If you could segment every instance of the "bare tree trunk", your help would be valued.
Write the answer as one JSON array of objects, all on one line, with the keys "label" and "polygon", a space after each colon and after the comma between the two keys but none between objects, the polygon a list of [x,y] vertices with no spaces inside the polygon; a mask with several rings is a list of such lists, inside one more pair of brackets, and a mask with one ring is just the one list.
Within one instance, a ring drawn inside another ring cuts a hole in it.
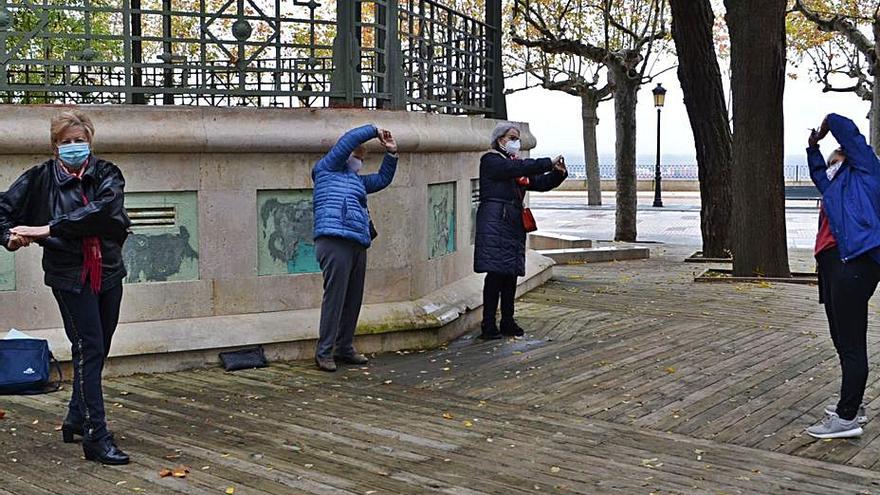
[{"label": "bare tree trunk", "polygon": [[762,275],[780,277],[789,277],[785,215],[783,166],[784,148],[783,98],[785,81],[785,18],[786,0],[725,0],[731,44],[731,83],[733,98],[733,162],[732,177],[734,210],[733,217],[733,271],[736,276]]},{"label": "bare tree trunk", "polygon": [[633,242],[637,239],[637,188],[636,165],[636,113],[637,95],[640,84],[640,80],[629,78],[624,68],[612,67],[610,71],[614,85],[615,122],[616,134],[616,150],[615,154],[616,168],[616,227],[614,240],[618,241]]},{"label": "bare tree trunk", "polygon": [[732,138],[728,122],[728,115],[720,71],[715,51],[713,37],[714,15],[709,0],[670,0],[673,18],[672,33],[679,59],[678,74],[695,141],[701,199],[701,226],[703,255],[707,257],[724,257],[731,247],[730,237],[732,205],[731,178]]},{"label": "bare tree trunk", "polygon": [[597,110],[599,102],[597,96],[591,92],[581,94],[582,110],[583,142],[588,199],[588,205],[593,206],[602,205],[601,190],[601,181],[597,145],[596,129],[599,122],[597,115]]}]

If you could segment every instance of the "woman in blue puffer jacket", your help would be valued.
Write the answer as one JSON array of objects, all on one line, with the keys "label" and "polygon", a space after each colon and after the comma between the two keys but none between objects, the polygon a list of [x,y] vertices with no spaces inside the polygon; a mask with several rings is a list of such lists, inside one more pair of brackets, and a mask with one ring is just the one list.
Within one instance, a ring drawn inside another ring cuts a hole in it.
[{"label": "woman in blue puffer jacket", "polygon": [[[523,202],[526,191],[548,191],[558,187],[567,176],[563,158],[520,159],[516,156],[520,149],[520,129],[516,124],[504,122],[497,125],[491,136],[491,150],[482,156],[480,166],[480,204],[477,212],[474,263],[475,273],[486,273],[483,292],[483,316],[480,339],[498,339],[506,336],[521,337],[524,332],[513,319],[517,277],[525,275],[525,253],[526,233],[522,218]],[[496,314],[500,297],[501,306],[501,319],[500,332],[496,322]]]},{"label": "woman in blue puffer jacket", "polygon": [[[808,140],[807,156],[813,182],[822,194],[822,202],[815,254],[818,266],[820,301],[824,305],[833,344],[838,354],[841,371],[840,401],[824,408],[825,417],[821,422],[807,429],[808,434],[819,439],[860,437],[863,432],[861,424],[868,421],[862,404],[869,371],[867,345],[868,304],[880,280],[880,160],[852,120],[837,114],[828,114],[818,131],[814,130]],[[841,146],[825,160],[820,152],[819,143],[830,132]]]},{"label": "woman in blue puffer jacket", "polygon": [[[352,364],[366,364],[369,360],[354,349],[353,339],[362,303],[366,266],[366,250],[370,247],[374,232],[367,204],[367,195],[380,191],[390,185],[395,174],[398,161],[397,144],[389,131],[379,129],[373,125],[366,125],[347,132],[315,166],[312,172],[314,187],[313,198],[315,251],[324,277],[324,290],[315,360],[319,369],[332,372],[337,369],[336,361]],[[367,153],[364,143],[377,137],[387,151],[378,174],[359,175]]]}]

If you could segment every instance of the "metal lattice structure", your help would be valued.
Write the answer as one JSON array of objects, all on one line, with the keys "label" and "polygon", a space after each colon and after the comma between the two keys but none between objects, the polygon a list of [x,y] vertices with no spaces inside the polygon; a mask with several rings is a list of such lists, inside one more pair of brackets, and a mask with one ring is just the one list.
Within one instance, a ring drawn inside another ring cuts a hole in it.
[{"label": "metal lattice structure", "polygon": [[0,0],[0,103],[115,103],[229,106],[323,107],[346,106],[418,110],[462,114],[498,114],[501,91],[500,53],[500,1],[487,1],[486,18],[481,20],[433,0],[337,0],[335,7],[315,0]]}]

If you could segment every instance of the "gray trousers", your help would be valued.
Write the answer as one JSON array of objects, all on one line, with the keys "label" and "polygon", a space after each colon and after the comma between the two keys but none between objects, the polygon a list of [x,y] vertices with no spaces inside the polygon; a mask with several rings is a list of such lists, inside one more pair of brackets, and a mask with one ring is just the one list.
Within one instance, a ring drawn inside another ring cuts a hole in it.
[{"label": "gray trousers", "polygon": [[316,358],[327,358],[337,355],[354,355],[353,339],[363,299],[366,264],[366,248],[357,242],[333,237],[319,237],[315,242],[316,256],[323,274],[323,294],[318,341],[316,351]]}]

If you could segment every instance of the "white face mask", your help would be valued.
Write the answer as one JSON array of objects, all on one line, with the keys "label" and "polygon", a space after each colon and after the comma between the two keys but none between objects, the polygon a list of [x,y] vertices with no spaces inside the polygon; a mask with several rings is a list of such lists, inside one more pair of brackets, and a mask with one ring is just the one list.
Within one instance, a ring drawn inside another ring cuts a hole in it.
[{"label": "white face mask", "polygon": [[363,162],[352,154],[348,159],[347,164],[350,170],[357,173],[361,170],[363,166]]},{"label": "white face mask", "polygon": [[521,150],[521,142],[518,138],[514,140],[509,140],[506,144],[502,145],[502,149],[503,149],[510,154],[515,155]]},{"label": "white face mask", "polygon": [[843,162],[835,162],[830,164],[829,164],[826,170],[826,175],[829,180],[833,180],[836,174],[839,170]]}]

